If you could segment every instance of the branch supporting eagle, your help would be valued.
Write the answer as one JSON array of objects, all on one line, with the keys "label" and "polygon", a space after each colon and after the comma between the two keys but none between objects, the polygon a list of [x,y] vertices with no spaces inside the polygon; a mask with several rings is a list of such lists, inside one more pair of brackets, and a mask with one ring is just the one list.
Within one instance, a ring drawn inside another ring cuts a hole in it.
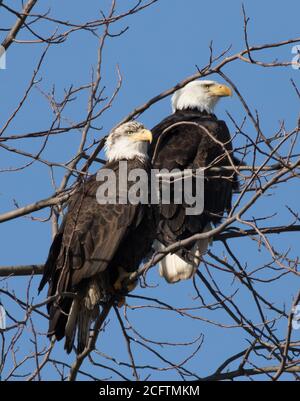
[{"label": "branch supporting eagle", "polygon": [[[47,307],[50,318],[48,336],[55,336],[57,340],[65,338],[65,348],[68,353],[72,351],[77,336],[76,352],[81,353],[88,344],[91,323],[99,315],[101,306],[114,299],[120,306],[124,301],[124,297],[137,285],[127,280],[155,250],[160,251],[177,241],[188,238],[197,233],[209,231],[212,225],[220,223],[225,211],[230,210],[233,190],[238,186],[236,174],[230,170],[217,177],[210,176],[209,170],[205,173],[204,186],[204,209],[199,215],[190,215],[186,213],[188,205],[183,202],[179,204],[171,200],[169,204],[125,203],[120,201],[105,204],[99,203],[96,196],[99,185],[95,175],[82,182],[69,201],[68,209],[59,230],[52,243],[45,266],[44,274],[39,287],[40,292],[48,282],[48,295],[52,297]],[[224,121],[218,120],[214,113],[214,108],[220,98],[231,95],[231,89],[213,81],[202,80],[192,82],[176,92],[172,98],[173,113],[149,131],[140,123],[133,121],[123,124],[110,133],[106,141],[106,153],[108,161],[104,167],[114,172],[117,186],[121,178],[120,163],[126,161],[128,173],[136,169],[141,169],[147,173],[145,185],[151,194],[151,169],[181,170],[228,166],[239,163],[234,157],[229,131]],[[160,262],[159,272],[170,284],[190,278],[194,275],[209,244],[209,240],[201,240],[172,254],[167,254]],[[126,191],[131,191],[133,183],[129,184]]]}]

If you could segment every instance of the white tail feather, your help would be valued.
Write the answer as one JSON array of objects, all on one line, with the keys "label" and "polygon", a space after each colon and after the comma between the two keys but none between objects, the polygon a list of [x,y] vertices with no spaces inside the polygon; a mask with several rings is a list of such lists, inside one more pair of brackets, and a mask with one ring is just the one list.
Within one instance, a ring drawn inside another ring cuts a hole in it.
[{"label": "white tail feather", "polygon": [[[193,256],[193,260],[190,264],[176,254],[167,254],[159,263],[159,270],[160,276],[164,277],[168,283],[175,283],[179,281],[189,279],[193,277],[201,261],[201,257],[207,250],[210,243],[209,239],[197,241],[191,251],[190,251]],[[158,241],[155,241],[154,247],[158,251],[165,249],[165,246]],[[211,225],[207,225],[203,231],[203,232],[211,231]]]}]

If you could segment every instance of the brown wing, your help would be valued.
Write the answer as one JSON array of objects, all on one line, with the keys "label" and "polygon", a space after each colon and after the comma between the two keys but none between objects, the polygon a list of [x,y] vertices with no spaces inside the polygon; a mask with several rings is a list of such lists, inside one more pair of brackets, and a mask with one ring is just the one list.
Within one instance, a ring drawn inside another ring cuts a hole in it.
[{"label": "brown wing", "polygon": [[72,198],[68,210],[61,227],[60,231],[55,238],[51,247],[48,258],[46,262],[44,275],[39,288],[40,291],[48,280],[50,285],[49,290],[49,294],[53,294],[57,291],[69,291],[81,281],[105,270],[118,249],[120,243],[125,237],[130,226],[136,221],[140,220],[140,209],[139,205],[99,204],[96,199],[96,193],[99,187],[99,182],[95,181],[97,177],[93,176],[79,188]]},{"label": "brown wing", "polygon": [[[149,250],[154,234],[147,234],[147,227],[153,227],[149,224],[150,216],[142,205],[122,204],[98,204],[96,196],[100,184],[94,175],[87,181],[83,183],[72,197],[67,212],[60,229],[51,246],[39,290],[49,281],[48,295],[64,292],[76,292],[78,296],[74,299],[67,297],[60,297],[56,300],[48,303],[47,307],[49,314],[49,325],[48,336],[54,335],[59,340],[65,337],[65,348],[68,353],[72,350],[77,330],[77,350],[80,354],[86,345],[89,337],[89,329],[91,321],[98,311],[99,302],[104,301],[109,293],[111,284],[118,278],[118,267],[124,267],[126,271],[132,271],[138,267],[142,259]],[[135,168],[149,169],[149,164],[137,160],[131,160],[127,162],[128,171]],[[119,181],[119,162],[107,164],[105,168],[113,169],[116,174],[116,185]],[[108,274],[98,274],[104,271]]]},{"label": "brown wing", "polygon": [[[177,168],[181,169],[206,167],[210,165],[217,166],[231,165],[224,148],[232,155],[232,148],[229,131],[225,123],[217,120],[215,116],[202,116],[198,113],[187,113],[183,111],[170,116],[152,130],[154,139],[152,147],[153,167],[159,169],[166,168],[170,170]],[[169,244],[180,239],[188,237],[195,233],[202,231],[209,222],[218,223],[221,219],[225,210],[230,209],[231,205],[232,190],[236,179],[231,173],[226,173],[221,177],[212,177],[210,173],[205,173],[204,196],[204,211],[201,215],[193,216],[186,215],[186,204],[178,205],[174,204],[161,206],[160,232],[159,237],[165,244]],[[195,125],[184,124],[185,121],[199,124],[198,129]]]}]

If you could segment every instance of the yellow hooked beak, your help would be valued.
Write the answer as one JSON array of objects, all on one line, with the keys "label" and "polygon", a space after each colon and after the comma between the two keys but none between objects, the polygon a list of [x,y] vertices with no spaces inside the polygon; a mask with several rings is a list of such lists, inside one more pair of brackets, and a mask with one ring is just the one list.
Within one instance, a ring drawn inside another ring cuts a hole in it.
[{"label": "yellow hooked beak", "polygon": [[220,84],[215,84],[217,85],[213,85],[210,89],[210,93],[215,96],[222,97],[232,96],[232,90],[228,86]]},{"label": "yellow hooked beak", "polygon": [[146,129],[143,129],[138,132],[134,134],[130,135],[130,139],[137,142],[140,141],[147,141],[151,143],[153,138],[152,135],[151,131]]}]

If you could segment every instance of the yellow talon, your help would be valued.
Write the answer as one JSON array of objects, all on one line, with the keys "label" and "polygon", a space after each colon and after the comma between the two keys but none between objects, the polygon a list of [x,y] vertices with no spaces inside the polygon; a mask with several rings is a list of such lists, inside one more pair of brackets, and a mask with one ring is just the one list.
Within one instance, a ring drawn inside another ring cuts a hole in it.
[{"label": "yellow talon", "polygon": [[[123,288],[124,290],[124,285],[123,284],[128,280],[132,273],[133,272],[126,272],[123,268],[119,266],[118,269],[119,276],[118,277],[113,286],[115,291],[121,291]],[[130,292],[136,287],[137,283],[136,281],[131,283],[129,283],[125,288],[128,293],[129,292]]]},{"label": "yellow talon", "polygon": [[126,297],[121,297],[118,301],[117,306],[118,308],[122,308],[124,305],[126,301]]}]

